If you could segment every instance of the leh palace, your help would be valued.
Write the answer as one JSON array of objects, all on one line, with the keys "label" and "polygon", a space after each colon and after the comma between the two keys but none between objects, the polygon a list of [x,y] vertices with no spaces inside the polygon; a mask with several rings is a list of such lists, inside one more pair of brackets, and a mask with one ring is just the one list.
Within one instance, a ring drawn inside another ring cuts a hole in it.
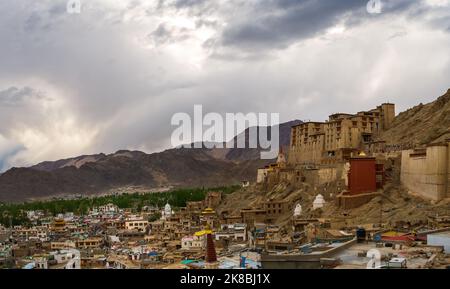
[{"label": "leh palace", "polygon": [[339,189],[333,199],[338,206],[348,209],[354,208],[369,201],[383,190],[384,185],[388,182],[396,165],[400,171],[400,181],[402,185],[413,193],[432,201],[439,201],[448,197],[450,193],[450,140],[438,143],[432,143],[424,147],[416,147],[412,144],[393,144],[382,138],[382,133],[390,128],[395,118],[395,105],[390,103],[384,103],[368,111],[362,111],[355,114],[343,113],[331,114],[326,122],[304,122],[291,128],[290,148],[286,153],[281,149],[276,163],[267,166],[258,170],[257,175],[257,184],[264,189],[269,189],[279,183],[284,182],[294,186],[299,186],[304,183],[320,186],[333,183]]}]

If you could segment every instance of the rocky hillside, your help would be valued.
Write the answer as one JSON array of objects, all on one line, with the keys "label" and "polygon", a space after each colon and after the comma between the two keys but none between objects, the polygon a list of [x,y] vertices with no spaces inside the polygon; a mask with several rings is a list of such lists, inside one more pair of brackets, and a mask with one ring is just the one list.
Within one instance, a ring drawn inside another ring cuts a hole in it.
[{"label": "rocky hillside", "polygon": [[[51,162],[44,162],[28,168],[13,168],[0,175],[0,201],[19,201],[61,195],[105,193],[115,189],[131,186],[149,188],[157,188],[165,186],[184,187],[230,185],[239,183],[243,180],[255,181],[257,168],[262,167],[274,160],[261,160],[259,155],[260,149],[171,149],[160,153],[148,154],[137,151],[120,151],[108,155],[102,154],[82,156]],[[291,122],[280,125],[280,144],[286,146],[289,142],[291,125],[298,122]]]},{"label": "rocky hillside", "polygon": [[[258,142],[258,148],[252,148],[240,149],[236,148],[226,149],[214,149],[208,150],[209,154],[218,158],[235,161],[255,160],[260,158],[261,147]],[[299,124],[302,122],[299,120],[295,120],[281,124],[280,123],[279,130],[279,143],[282,148],[284,152],[287,152],[290,144],[291,127]],[[249,147],[249,138],[250,132],[248,128],[246,130],[234,138],[232,142],[236,143],[239,136],[244,137],[245,141],[246,147]],[[269,140],[271,137],[271,130],[267,128],[267,134]],[[259,131],[257,131],[257,136],[259,139]]]},{"label": "rocky hillside", "polygon": [[450,88],[446,93],[433,102],[426,104],[420,104],[399,114],[395,119],[391,128],[380,135],[380,139],[386,140],[390,144],[406,144],[419,145],[443,141],[448,138],[450,138]]},{"label": "rocky hillside", "polygon": [[102,159],[107,156],[104,154],[98,154],[96,155],[85,155],[72,158],[59,160],[57,161],[47,161],[43,162],[31,167],[31,168],[43,171],[51,171],[55,170],[59,168],[68,167],[75,166],[73,167],[80,168],[84,163],[94,162],[98,161]]}]

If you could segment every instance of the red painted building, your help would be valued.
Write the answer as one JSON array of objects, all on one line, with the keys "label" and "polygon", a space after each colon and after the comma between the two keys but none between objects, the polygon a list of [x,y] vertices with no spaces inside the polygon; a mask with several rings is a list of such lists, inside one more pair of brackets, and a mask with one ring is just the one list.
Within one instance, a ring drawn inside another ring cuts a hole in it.
[{"label": "red painted building", "polygon": [[[348,175],[348,190],[350,195],[356,195],[366,193],[377,192],[377,166],[375,158],[362,157],[360,158],[350,158],[350,169]],[[380,171],[380,167],[378,167],[378,171]]]}]

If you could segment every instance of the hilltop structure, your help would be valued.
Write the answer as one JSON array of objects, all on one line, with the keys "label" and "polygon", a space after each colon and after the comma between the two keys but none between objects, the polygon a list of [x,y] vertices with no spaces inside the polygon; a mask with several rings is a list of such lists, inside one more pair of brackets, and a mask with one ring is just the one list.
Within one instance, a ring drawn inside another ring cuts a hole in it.
[{"label": "hilltop structure", "polygon": [[288,163],[291,165],[302,164],[330,164],[342,161],[348,159],[351,155],[363,150],[364,144],[372,141],[374,136],[389,128],[395,117],[395,105],[390,103],[384,103],[374,109],[367,111],[361,111],[356,114],[340,113],[333,114],[329,116],[329,120],[325,122],[307,122],[292,127],[291,132],[291,139]]},{"label": "hilltop structure", "polygon": [[285,181],[295,185],[305,182],[319,185],[335,181],[342,181],[342,187],[347,186],[349,169],[349,162],[351,158],[365,157],[377,151],[383,146],[383,142],[374,141],[378,135],[390,127],[395,117],[395,105],[391,103],[384,103],[369,111],[362,111],[355,114],[341,113],[331,114],[327,122],[308,122],[296,125],[291,128],[291,135],[289,152],[287,158],[281,149],[276,163],[267,166],[258,170],[257,177],[257,183],[264,184],[269,187],[281,181]]}]

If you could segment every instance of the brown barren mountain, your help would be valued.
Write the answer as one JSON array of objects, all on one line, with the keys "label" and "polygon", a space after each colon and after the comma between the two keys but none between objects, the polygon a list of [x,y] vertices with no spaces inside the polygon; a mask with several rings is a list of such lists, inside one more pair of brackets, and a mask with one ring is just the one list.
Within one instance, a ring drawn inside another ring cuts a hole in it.
[{"label": "brown barren mountain", "polygon": [[389,144],[401,144],[422,145],[444,141],[450,137],[450,88],[446,93],[433,102],[426,104],[420,104],[399,114],[395,119],[390,129],[382,133],[379,138],[385,140]]},{"label": "brown barren mountain", "polygon": [[[89,195],[109,192],[113,190],[131,186],[149,188],[158,188],[167,186],[182,187],[213,186],[238,184],[243,180],[254,180],[256,176],[256,169],[274,160],[261,160],[259,155],[260,149],[193,149],[181,148],[179,149],[170,149],[163,152],[150,154],[137,151],[121,151],[111,154],[86,155],[52,162],[44,162],[28,168],[13,168],[0,175],[0,201],[17,202],[34,199],[76,194]],[[300,121],[284,123],[280,125],[280,144],[284,146],[288,145],[290,136],[290,127]],[[248,130],[244,133],[248,134]]]}]

